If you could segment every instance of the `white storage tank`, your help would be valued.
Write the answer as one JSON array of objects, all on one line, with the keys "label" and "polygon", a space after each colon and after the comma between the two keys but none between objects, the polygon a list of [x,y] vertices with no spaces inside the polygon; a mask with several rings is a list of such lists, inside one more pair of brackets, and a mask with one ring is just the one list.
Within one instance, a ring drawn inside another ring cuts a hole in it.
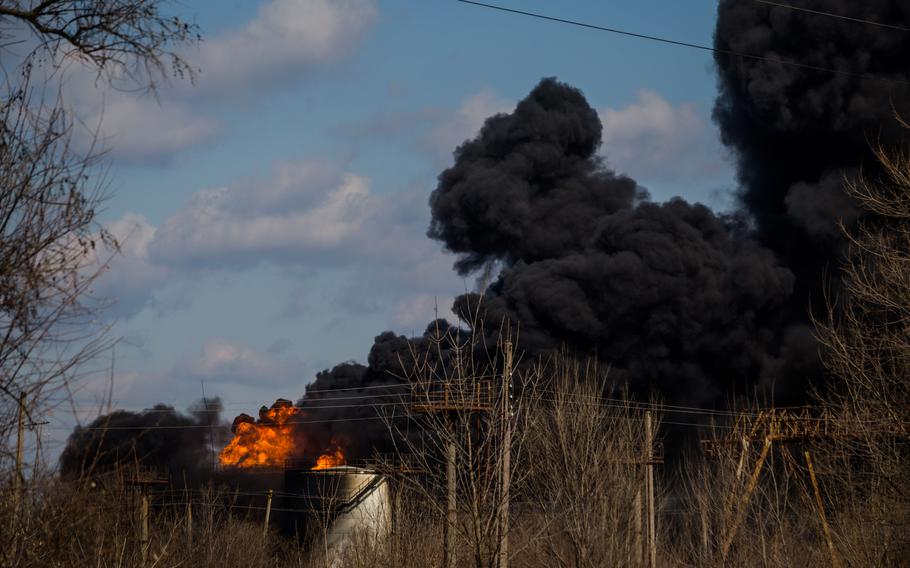
[{"label": "white storage tank", "polygon": [[391,525],[390,485],[387,478],[372,470],[350,466],[339,466],[320,470],[298,470],[290,469],[285,471],[285,491],[299,497],[305,519],[299,523],[298,528],[306,527],[306,536],[311,538],[312,546],[322,548],[332,566],[341,566],[345,549],[356,540],[361,543],[382,541],[388,535]]}]

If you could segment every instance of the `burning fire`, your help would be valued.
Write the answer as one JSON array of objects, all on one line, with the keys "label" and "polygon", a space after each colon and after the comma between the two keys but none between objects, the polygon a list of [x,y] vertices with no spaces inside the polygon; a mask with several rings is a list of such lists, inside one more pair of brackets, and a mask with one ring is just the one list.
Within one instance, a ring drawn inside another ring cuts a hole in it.
[{"label": "burning fire", "polygon": [[[296,453],[294,425],[292,419],[302,411],[289,400],[279,399],[267,410],[264,406],[260,411],[260,418],[258,422],[251,416],[242,414],[235,419],[232,429],[234,436],[230,442],[220,453],[219,460],[222,467],[283,467],[288,459],[300,454]],[[318,470],[334,467],[345,464],[344,452],[333,442],[335,449],[319,456],[313,469]]]},{"label": "burning fire", "polygon": [[219,459],[222,466],[235,467],[279,467],[284,465],[286,459],[293,455],[294,447],[294,439],[293,426],[289,423],[290,419],[299,413],[300,409],[294,406],[290,401],[278,400],[271,408],[260,410],[260,422],[258,423],[250,416],[242,414],[235,419],[233,429],[234,437],[228,445],[221,451]]},{"label": "burning fire", "polygon": [[317,460],[315,466],[311,469],[316,470],[322,470],[340,466],[345,464],[345,456],[340,448],[336,448],[334,452],[322,454]]}]

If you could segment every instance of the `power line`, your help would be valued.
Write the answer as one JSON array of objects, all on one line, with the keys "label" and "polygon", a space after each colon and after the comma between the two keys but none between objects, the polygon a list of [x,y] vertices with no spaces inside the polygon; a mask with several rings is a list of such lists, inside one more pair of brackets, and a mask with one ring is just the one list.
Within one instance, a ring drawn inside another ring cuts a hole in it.
[{"label": "power line", "polygon": [[817,10],[769,0],[752,0],[758,3],[818,15],[825,16],[848,21],[867,24],[900,31],[910,32],[910,28],[897,25],[890,24],[859,18],[852,17],[825,11]]},{"label": "power line", "polygon": [[521,10],[470,0],[454,0],[457,2],[513,14],[526,16],[548,21],[556,22],[615,34],[658,42],[666,44],[748,59],[763,61],[810,70],[824,72],[894,84],[910,85],[910,82],[897,79],[891,79],[869,74],[859,73],[802,63],[795,61],[769,57],[713,47],[694,43],[670,39],[658,36],[627,31],[622,29],[609,27]]},{"label": "power line", "polygon": [[[79,431],[96,431],[119,430],[152,430],[173,429],[177,430],[184,429],[209,428],[208,425],[193,424],[195,425],[157,425],[135,426],[118,426],[96,427],[81,427]],[[386,419],[382,416],[375,416],[373,417],[360,417],[337,419],[314,420],[302,421],[289,421],[284,424],[312,424],[342,422],[350,422],[368,420]],[[61,426],[56,428],[50,428],[53,430],[70,430],[67,427]]]}]

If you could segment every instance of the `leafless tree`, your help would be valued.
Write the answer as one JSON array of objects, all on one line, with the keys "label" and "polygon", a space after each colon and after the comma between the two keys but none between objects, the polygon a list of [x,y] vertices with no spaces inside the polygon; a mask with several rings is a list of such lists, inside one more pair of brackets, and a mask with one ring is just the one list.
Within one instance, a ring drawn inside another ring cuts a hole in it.
[{"label": "leafless tree", "polygon": [[[6,442],[17,413],[20,396],[25,395],[27,409],[37,408],[65,388],[73,373],[104,346],[98,324],[92,321],[93,304],[84,300],[99,271],[90,264],[103,244],[113,244],[111,239],[94,225],[94,215],[103,198],[103,178],[94,174],[95,159],[72,151],[67,116],[58,106],[50,109],[30,106],[27,82],[22,93],[0,104],[0,234],[0,377],[0,441]],[[0,447],[10,449],[5,442]]]},{"label": "leafless tree", "polygon": [[647,538],[645,474],[645,459],[648,455],[643,408],[624,399],[605,397],[606,373],[593,362],[584,364],[566,357],[554,357],[540,369],[547,386],[535,409],[535,429],[528,444],[528,466],[531,470],[524,491],[522,510],[526,526],[523,531],[531,552],[521,565],[570,567],[625,566],[647,566],[646,542]]},{"label": "leafless tree", "polygon": [[[105,201],[107,183],[99,151],[73,143],[73,120],[66,110],[64,92],[47,82],[55,71],[72,61],[80,61],[108,81],[133,80],[139,88],[154,88],[157,81],[175,72],[179,77],[192,71],[175,50],[177,46],[198,39],[195,26],[163,14],[160,0],[0,0],[0,124],[0,468],[8,471],[14,448],[9,439],[17,428],[20,407],[24,408],[27,424],[35,422],[52,401],[68,397],[72,380],[87,370],[84,365],[107,347],[105,328],[94,318],[102,304],[90,297],[91,287],[118,244],[96,223],[96,216]],[[12,44],[24,43],[27,54],[13,53]]]},{"label": "leafless tree", "polygon": [[[470,325],[471,333],[456,327],[438,330],[428,338],[428,347],[412,350],[410,361],[402,361],[403,377],[413,386],[413,396],[407,401],[411,412],[411,433],[402,429],[400,421],[388,420],[393,438],[404,444],[385,467],[393,469],[401,463],[420,474],[402,478],[431,506],[448,537],[443,539],[443,548],[450,537],[459,566],[467,564],[479,568],[497,567],[504,537],[515,529],[515,519],[503,513],[510,507],[509,486],[521,487],[529,470],[523,466],[527,457],[526,444],[534,415],[528,411],[536,396],[537,376],[535,370],[509,372],[509,367],[516,369],[520,358],[511,352],[512,333],[506,323],[497,333],[497,341],[487,341],[482,323],[475,318]],[[503,475],[506,450],[511,461],[509,482],[505,483]],[[449,495],[454,495],[454,509],[450,506]]]},{"label": "leafless tree", "polygon": [[821,395],[821,402],[837,419],[848,425],[852,434],[826,446],[825,479],[835,497],[834,505],[842,512],[834,518],[834,530],[841,553],[865,563],[881,565],[900,564],[910,546],[910,478],[908,465],[910,436],[910,148],[873,147],[882,174],[875,177],[867,175],[847,184],[847,191],[869,214],[852,228],[841,227],[850,244],[842,270],[842,287],[838,296],[830,298],[827,318],[815,321],[817,334],[823,346],[823,361],[833,378],[831,388]]},{"label": "leafless tree", "polygon": [[[179,46],[200,41],[198,27],[178,17],[167,15],[161,8],[167,3],[162,0],[0,0],[0,42],[8,48],[21,43],[25,45],[25,55],[20,57],[26,65],[37,59],[45,60],[53,67],[59,67],[69,61],[80,61],[110,81],[128,79],[124,86],[154,88],[158,81],[172,76],[193,78],[195,71],[178,51]],[[13,53],[7,50],[7,57]]]}]

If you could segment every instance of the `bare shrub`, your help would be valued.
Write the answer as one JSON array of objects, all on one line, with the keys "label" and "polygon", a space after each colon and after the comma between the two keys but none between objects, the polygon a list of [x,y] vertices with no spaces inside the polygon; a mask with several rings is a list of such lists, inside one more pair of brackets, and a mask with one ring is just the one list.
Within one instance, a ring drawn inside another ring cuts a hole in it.
[{"label": "bare shrub", "polygon": [[522,489],[520,507],[525,545],[520,564],[524,566],[595,567],[602,566],[637,566],[646,564],[645,470],[644,463],[648,454],[643,412],[639,406],[627,401],[605,397],[606,373],[599,372],[595,364],[582,365],[566,358],[557,357],[539,369],[547,387],[534,409],[533,433],[529,438],[526,465],[531,471]]},{"label": "bare shrub", "polygon": [[829,298],[827,318],[815,320],[817,335],[824,348],[823,361],[833,378],[831,388],[820,394],[821,404],[838,420],[849,426],[849,436],[843,436],[824,447],[821,478],[828,487],[835,512],[832,521],[837,547],[850,564],[862,565],[900,565],[910,550],[910,471],[907,467],[910,447],[910,189],[910,148],[888,149],[875,145],[874,152],[884,174],[879,178],[862,177],[846,185],[848,192],[869,215],[852,228],[841,227],[850,244],[842,270],[843,287],[840,296]]}]

